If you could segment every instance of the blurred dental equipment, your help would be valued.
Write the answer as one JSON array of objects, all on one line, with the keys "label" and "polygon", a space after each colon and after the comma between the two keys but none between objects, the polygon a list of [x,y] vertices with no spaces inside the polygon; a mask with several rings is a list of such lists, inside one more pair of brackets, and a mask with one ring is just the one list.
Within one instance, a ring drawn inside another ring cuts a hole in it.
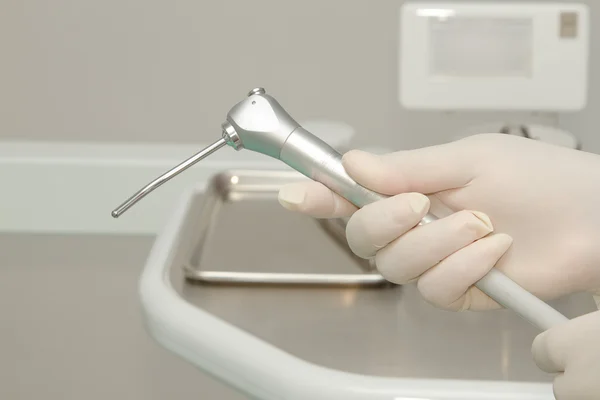
[{"label": "blurred dental equipment", "polygon": [[589,36],[589,11],[584,4],[493,2],[445,3],[409,2],[404,4],[401,16],[399,100],[406,109],[449,110],[467,110],[565,112],[581,110],[587,103]]}]

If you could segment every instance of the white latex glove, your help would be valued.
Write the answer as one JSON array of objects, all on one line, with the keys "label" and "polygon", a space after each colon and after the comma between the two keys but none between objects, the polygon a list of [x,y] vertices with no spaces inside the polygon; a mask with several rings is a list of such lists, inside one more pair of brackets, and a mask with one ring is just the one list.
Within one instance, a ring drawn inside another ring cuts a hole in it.
[{"label": "white latex glove", "polygon": [[[373,190],[393,197],[369,205],[357,211],[354,206],[319,183],[310,181],[283,186],[278,199],[286,208],[321,218],[349,216],[347,239],[352,250],[362,258],[375,257],[377,268],[386,279],[399,284],[417,280],[418,287],[425,299],[437,306],[453,310],[481,310],[500,306],[473,285],[494,266],[535,295],[547,299],[578,291],[594,291],[600,289],[600,156],[509,135],[483,134],[442,145],[378,156],[354,150],[344,155],[343,164],[347,172],[359,183]],[[441,219],[423,226],[414,227],[429,209]]]},{"label": "white latex glove", "polygon": [[549,373],[557,373],[554,382],[554,394],[557,400],[595,400],[600,399],[600,310],[577,318],[557,327],[551,329],[537,336],[533,343],[532,350],[535,361],[539,368]]}]

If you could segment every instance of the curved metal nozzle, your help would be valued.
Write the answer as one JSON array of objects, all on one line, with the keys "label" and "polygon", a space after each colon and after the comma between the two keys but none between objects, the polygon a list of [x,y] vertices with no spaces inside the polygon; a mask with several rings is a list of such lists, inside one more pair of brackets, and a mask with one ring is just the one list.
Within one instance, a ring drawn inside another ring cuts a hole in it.
[{"label": "curved metal nozzle", "polygon": [[213,153],[227,144],[226,138],[222,138],[210,145],[157,178],[142,188],[118,207],[111,212],[112,218],[117,218],[148,194],[172,178]]}]

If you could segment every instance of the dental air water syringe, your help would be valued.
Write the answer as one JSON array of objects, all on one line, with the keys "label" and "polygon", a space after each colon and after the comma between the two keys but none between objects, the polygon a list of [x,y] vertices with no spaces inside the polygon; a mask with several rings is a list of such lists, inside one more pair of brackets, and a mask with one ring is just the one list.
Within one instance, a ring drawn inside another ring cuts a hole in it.
[{"label": "dental air water syringe", "polygon": [[[261,153],[280,160],[305,176],[323,184],[358,207],[361,207],[388,197],[372,191],[356,183],[346,172],[342,164],[342,155],[326,143],[299,125],[272,96],[268,95],[263,88],[255,88],[241,101],[230,110],[222,127],[222,137],[215,142],[151,182],[137,192],[112,212],[112,216],[117,218],[149,193],[180,173],[226,145],[230,146],[237,150],[245,149]],[[494,267],[489,273],[476,283],[477,287],[507,309],[511,309],[532,324],[543,330],[567,321],[566,317],[521,287]],[[430,213],[421,220],[420,225],[426,224],[439,219]]]}]

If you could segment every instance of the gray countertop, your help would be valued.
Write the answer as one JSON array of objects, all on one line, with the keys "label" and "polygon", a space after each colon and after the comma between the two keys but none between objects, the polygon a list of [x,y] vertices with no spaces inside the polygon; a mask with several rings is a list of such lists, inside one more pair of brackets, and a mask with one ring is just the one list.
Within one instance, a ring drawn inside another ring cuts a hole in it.
[{"label": "gray countertop", "polygon": [[235,400],[243,397],[201,373],[193,367],[162,349],[148,336],[143,328],[137,300],[137,282],[153,237],[0,235],[0,314],[2,318],[0,333],[0,399],[21,400],[45,399],[49,400],[168,399],[214,399]]}]

